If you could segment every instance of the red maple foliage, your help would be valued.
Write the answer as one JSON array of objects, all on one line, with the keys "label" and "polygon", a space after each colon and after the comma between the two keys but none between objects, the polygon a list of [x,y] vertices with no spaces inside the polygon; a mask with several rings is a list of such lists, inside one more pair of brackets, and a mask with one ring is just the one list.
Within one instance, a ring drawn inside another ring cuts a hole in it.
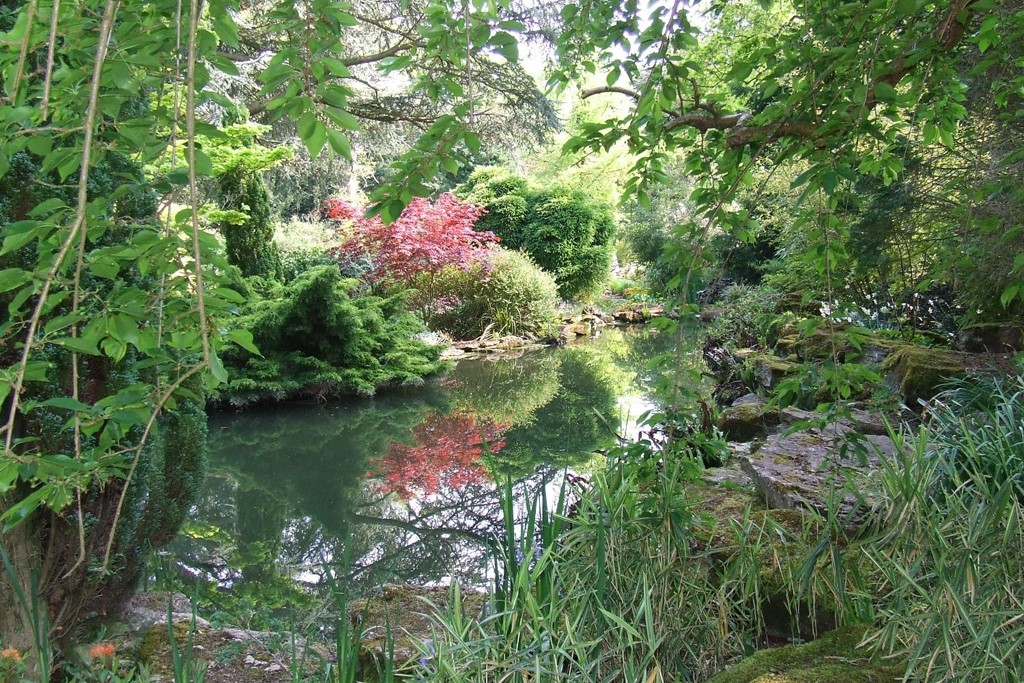
[{"label": "red maple foliage", "polygon": [[465,270],[486,260],[488,246],[497,242],[499,238],[490,231],[474,231],[474,225],[485,210],[481,207],[461,200],[446,192],[433,202],[419,198],[413,200],[393,223],[386,225],[377,217],[366,219],[359,208],[339,199],[329,199],[323,204],[323,215],[328,219],[354,221],[353,234],[337,250],[336,256],[367,256],[374,265],[366,277],[373,282],[387,281],[405,283],[422,274],[435,275],[449,265]]},{"label": "red maple foliage", "polygon": [[371,465],[371,475],[381,479],[376,488],[383,493],[393,493],[404,499],[437,492],[441,486],[455,488],[487,480],[487,472],[477,464],[484,452],[494,453],[505,447],[505,441],[500,437],[508,426],[494,423],[478,424],[473,416],[463,413],[444,415],[434,413],[414,430],[415,446],[395,443]]},{"label": "red maple foliage", "polygon": [[323,202],[321,209],[321,216],[327,220],[350,220],[354,221],[362,218],[364,212],[358,207],[340,198],[329,198]]}]

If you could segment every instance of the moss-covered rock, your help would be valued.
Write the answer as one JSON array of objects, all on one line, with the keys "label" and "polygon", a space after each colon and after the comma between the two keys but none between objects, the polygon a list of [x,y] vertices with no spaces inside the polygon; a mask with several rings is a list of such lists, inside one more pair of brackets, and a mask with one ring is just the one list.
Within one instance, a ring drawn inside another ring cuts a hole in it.
[{"label": "moss-covered rock", "polygon": [[800,368],[799,364],[788,361],[768,353],[759,353],[750,357],[749,361],[753,367],[753,374],[759,386],[766,390],[774,388],[785,377]]},{"label": "moss-covered rock", "polygon": [[1024,323],[991,323],[973,325],[966,327],[958,333],[957,342],[958,347],[969,352],[1010,353],[1024,351]]},{"label": "moss-covered rock", "polygon": [[779,424],[780,418],[778,410],[774,409],[766,410],[763,403],[750,402],[732,406],[723,410],[717,421],[717,427],[729,441],[747,442],[761,436],[765,435],[769,428]]},{"label": "moss-covered rock", "polygon": [[825,429],[813,428],[795,434],[770,436],[762,447],[748,456],[738,458],[741,466],[749,475],[769,507],[794,509],[807,508],[826,514],[830,507],[852,527],[857,526],[865,510],[878,502],[872,497],[871,474],[880,467],[881,458],[892,459],[895,455],[895,445],[887,436],[873,435],[855,437],[848,426],[838,424]]},{"label": "moss-covered rock", "polygon": [[859,647],[869,629],[865,626],[850,626],[830,632],[809,643],[759,651],[733,667],[709,679],[709,683],[887,683],[899,679],[903,672],[902,667],[889,662],[879,662],[867,648]]},{"label": "moss-covered rock", "polygon": [[965,375],[966,369],[962,356],[956,352],[927,347],[922,347],[908,344],[897,348],[885,358],[881,366],[888,384],[902,395],[905,403],[915,407],[919,401],[930,399],[936,394],[940,385],[947,380]]}]

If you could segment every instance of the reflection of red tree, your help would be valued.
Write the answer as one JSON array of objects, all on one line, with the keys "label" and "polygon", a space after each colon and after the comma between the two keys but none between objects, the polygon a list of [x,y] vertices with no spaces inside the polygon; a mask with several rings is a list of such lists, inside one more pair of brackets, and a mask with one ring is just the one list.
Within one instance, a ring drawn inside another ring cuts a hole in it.
[{"label": "reflection of red tree", "polygon": [[486,472],[476,463],[485,452],[495,453],[506,446],[500,435],[508,426],[492,423],[478,424],[475,418],[467,414],[441,415],[434,413],[414,430],[415,446],[393,443],[387,452],[371,465],[372,473],[382,480],[376,487],[384,493],[394,493],[405,500],[416,494],[428,494],[436,492],[442,485],[455,488],[486,480]]}]

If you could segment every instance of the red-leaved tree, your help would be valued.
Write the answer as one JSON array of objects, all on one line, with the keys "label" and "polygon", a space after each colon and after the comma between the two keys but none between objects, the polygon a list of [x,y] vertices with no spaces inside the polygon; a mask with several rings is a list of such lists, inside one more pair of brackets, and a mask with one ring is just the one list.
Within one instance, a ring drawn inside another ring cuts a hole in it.
[{"label": "red-leaved tree", "polygon": [[494,453],[505,447],[505,441],[500,437],[508,426],[492,423],[479,424],[473,416],[466,414],[441,415],[434,413],[412,432],[417,445],[392,444],[386,453],[371,463],[371,475],[380,479],[377,489],[384,493],[396,493],[400,498],[408,499],[414,496],[434,493],[442,486],[455,488],[487,480],[487,473],[477,463],[485,452]]},{"label": "red-leaved tree", "polygon": [[481,207],[461,200],[446,192],[433,202],[420,198],[414,199],[393,223],[386,225],[377,217],[366,219],[360,209],[340,199],[331,199],[324,202],[323,215],[328,219],[353,221],[353,234],[338,249],[339,255],[368,258],[373,265],[366,276],[373,283],[408,284],[425,274],[435,275],[445,268],[452,266],[465,270],[486,261],[487,247],[499,240],[491,231],[474,231],[474,225],[485,210]]}]

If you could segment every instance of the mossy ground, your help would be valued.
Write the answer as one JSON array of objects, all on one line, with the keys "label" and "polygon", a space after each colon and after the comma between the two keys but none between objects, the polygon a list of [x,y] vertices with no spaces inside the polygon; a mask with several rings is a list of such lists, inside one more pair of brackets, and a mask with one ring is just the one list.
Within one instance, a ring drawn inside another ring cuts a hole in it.
[{"label": "mossy ground", "polygon": [[903,672],[902,668],[890,662],[878,662],[868,648],[858,647],[869,629],[864,626],[852,626],[832,631],[809,643],[764,650],[757,652],[733,667],[709,679],[709,683],[887,683],[899,679]]}]

